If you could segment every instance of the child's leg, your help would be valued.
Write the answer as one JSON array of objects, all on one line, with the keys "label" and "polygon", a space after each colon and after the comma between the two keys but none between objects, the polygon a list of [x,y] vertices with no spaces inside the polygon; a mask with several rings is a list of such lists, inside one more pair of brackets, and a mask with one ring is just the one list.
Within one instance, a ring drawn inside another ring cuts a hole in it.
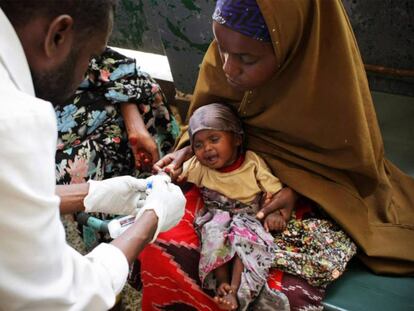
[{"label": "child's leg", "polygon": [[225,298],[228,293],[229,290],[230,292],[230,275],[229,271],[230,265],[231,262],[227,262],[214,270],[214,274],[216,278],[217,285],[217,289],[216,290],[217,294],[214,298],[214,299],[220,308],[221,309],[227,310],[231,310],[229,307],[227,300]]},{"label": "child's leg", "polygon": [[243,263],[239,256],[236,254],[233,260],[233,266],[232,275],[231,286],[235,292],[236,294],[241,284],[241,278],[244,267]]},{"label": "child's leg", "polygon": [[[230,275],[229,270],[230,266],[230,262],[229,262],[219,267],[214,271],[217,282],[217,295],[214,299],[218,305],[220,309],[227,310],[236,310],[238,306],[237,299],[237,291],[238,287],[236,288],[233,287],[233,279],[230,283]],[[240,286],[241,275],[239,276],[238,278]],[[235,259],[231,261],[234,264]],[[233,266],[233,275],[234,273],[234,265]],[[234,258],[238,258],[237,256]]]},{"label": "child's leg", "polygon": [[229,284],[230,282],[230,277],[229,272],[230,262],[228,262],[219,267],[214,270],[214,274],[216,278],[218,291],[221,285],[221,284],[225,283]]},{"label": "child's leg", "polygon": [[218,284],[217,291],[218,296],[214,298],[217,303],[221,309],[228,310],[235,310],[238,308],[237,293],[239,287],[241,282],[241,275],[243,271],[244,266],[240,258],[236,254],[232,262],[232,275],[231,282],[229,282],[229,277],[228,264],[227,264],[216,269],[216,276]]}]

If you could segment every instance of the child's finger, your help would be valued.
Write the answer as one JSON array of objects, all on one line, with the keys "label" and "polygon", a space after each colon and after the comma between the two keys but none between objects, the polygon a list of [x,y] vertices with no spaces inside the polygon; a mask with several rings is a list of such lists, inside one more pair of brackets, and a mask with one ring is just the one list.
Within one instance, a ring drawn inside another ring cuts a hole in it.
[{"label": "child's finger", "polygon": [[256,218],[260,220],[264,218],[265,215],[264,212],[260,211],[256,214]]},{"label": "child's finger", "polygon": [[268,221],[265,221],[264,226],[265,231],[268,232],[269,232],[269,226],[267,222]]}]

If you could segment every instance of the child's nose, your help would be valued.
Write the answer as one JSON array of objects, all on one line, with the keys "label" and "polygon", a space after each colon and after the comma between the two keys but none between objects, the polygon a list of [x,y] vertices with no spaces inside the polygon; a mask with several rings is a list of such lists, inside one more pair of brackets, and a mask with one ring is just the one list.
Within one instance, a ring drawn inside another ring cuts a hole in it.
[{"label": "child's nose", "polygon": [[210,143],[206,143],[208,144],[205,144],[205,150],[208,151],[212,149],[212,145]]}]

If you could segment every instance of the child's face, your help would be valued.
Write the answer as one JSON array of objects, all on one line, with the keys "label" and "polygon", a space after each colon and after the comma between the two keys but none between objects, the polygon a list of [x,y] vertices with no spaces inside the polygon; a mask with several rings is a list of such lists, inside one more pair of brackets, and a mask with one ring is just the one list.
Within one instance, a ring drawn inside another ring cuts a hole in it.
[{"label": "child's face", "polygon": [[200,163],[212,169],[220,169],[232,164],[237,160],[239,147],[241,144],[241,136],[227,131],[207,130],[203,130],[196,133],[194,137],[192,146],[195,154]]},{"label": "child's face", "polygon": [[260,87],[273,77],[278,70],[276,57],[271,43],[263,42],[250,38],[216,22],[213,22],[213,31],[218,45],[219,51],[223,64],[223,70],[229,84],[233,87],[242,91],[251,90]]}]

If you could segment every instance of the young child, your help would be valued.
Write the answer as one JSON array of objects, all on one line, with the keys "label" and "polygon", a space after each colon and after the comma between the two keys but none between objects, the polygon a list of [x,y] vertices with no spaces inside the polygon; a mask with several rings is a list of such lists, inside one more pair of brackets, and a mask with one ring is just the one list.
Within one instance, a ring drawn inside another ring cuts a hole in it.
[{"label": "young child", "polygon": [[[291,266],[282,261],[289,257],[292,235],[288,232],[285,237],[280,233],[274,238],[268,231],[284,231],[291,222],[292,209],[280,209],[280,215],[265,218],[262,225],[256,217],[261,200],[270,200],[282,187],[281,182],[270,171],[263,159],[253,152],[243,150],[243,132],[241,122],[229,106],[214,103],[198,108],[191,117],[189,123],[189,134],[194,156],[184,164],[182,177],[200,188],[204,202],[204,208],[196,218],[196,226],[200,234],[201,250],[199,269],[200,278],[204,287],[217,290],[215,300],[221,309],[232,310],[245,310],[265,286],[270,267],[277,266],[291,273]],[[346,245],[348,257],[339,255],[346,263],[355,251],[355,245],[348,239]],[[293,239],[298,242],[306,236],[302,225],[301,236]],[[338,240],[332,235],[336,233],[328,228],[328,237],[332,240]],[[340,275],[344,267],[337,269],[335,264],[330,264],[338,271],[334,279]],[[297,227],[297,222],[293,222],[292,226]],[[294,269],[298,269],[298,265],[293,265]],[[324,260],[331,263],[335,261]]]},{"label": "young child", "polygon": [[[259,209],[259,203],[264,193],[268,199],[282,188],[279,179],[272,175],[264,161],[256,154],[250,151],[244,152],[242,144],[244,135],[240,121],[229,107],[221,104],[212,104],[199,108],[191,117],[189,125],[189,131],[191,143],[195,156],[184,164],[183,177],[200,187],[205,204],[204,213],[195,219],[200,231],[202,244],[200,264],[200,275],[203,285],[208,288],[216,288],[217,292],[216,300],[221,308],[232,310],[238,307],[237,294],[240,288],[243,293],[239,293],[239,300],[249,297],[253,298],[261,291],[274,258],[273,244],[273,237],[255,217]],[[287,219],[280,218],[281,227],[268,229],[283,229],[286,222],[290,217],[290,211],[285,211],[284,215]],[[230,262],[232,266],[231,277],[229,266]],[[243,288],[239,287],[243,283]]]}]

